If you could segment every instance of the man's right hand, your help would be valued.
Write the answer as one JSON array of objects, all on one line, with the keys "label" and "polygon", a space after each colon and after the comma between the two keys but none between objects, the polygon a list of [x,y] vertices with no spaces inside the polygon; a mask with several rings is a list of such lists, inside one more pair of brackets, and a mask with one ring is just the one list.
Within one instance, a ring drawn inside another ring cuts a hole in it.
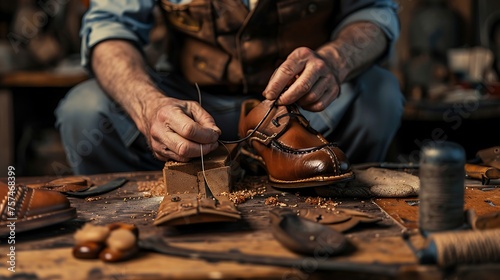
[{"label": "man's right hand", "polygon": [[155,157],[161,160],[173,159],[179,161],[187,161],[192,158],[201,156],[200,143],[205,154],[213,150],[218,146],[217,141],[221,131],[215,124],[213,119],[197,102],[180,100],[167,97],[156,86],[145,71],[146,65],[139,51],[130,42],[121,40],[107,40],[96,45],[92,54],[92,68],[98,81],[105,92],[125,109],[137,126],[140,132],[144,134],[147,139]]},{"label": "man's right hand", "polygon": [[191,101],[179,100],[174,98],[162,97],[147,102],[148,106],[144,108],[143,125],[140,129],[146,137],[155,157],[165,161],[171,159],[184,162],[190,159],[201,155],[201,146],[205,155],[219,146],[217,141],[221,133],[210,114],[203,109],[197,102]]}]

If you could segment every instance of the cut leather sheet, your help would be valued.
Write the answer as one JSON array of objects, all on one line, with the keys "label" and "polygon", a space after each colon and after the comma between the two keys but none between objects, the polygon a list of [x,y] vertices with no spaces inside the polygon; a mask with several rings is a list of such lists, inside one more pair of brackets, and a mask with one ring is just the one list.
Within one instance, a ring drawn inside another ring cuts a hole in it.
[{"label": "cut leather sheet", "polygon": [[154,224],[158,226],[173,226],[217,222],[233,222],[241,219],[240,213],[232,202],[226,197],[222,196],[218,196],[216,200],[209,198],[201,197],[197,194],[188,193],[182,194],[166,195],[160,205]]},{"label": "cut leather sheet", "polygon": [[44,189],[57,191],[62,192],[66,192],[70,191],[74,192],[83,191],[93,186],[93,184],[89,177],[82,176],[74,176],[68,177],[60,178],[43,183],[29,184],[28,187],[36,189]]},{"label": "cut leather sheet", "polygon": [[128,181],[126,178],[116,178],[109,181],[101,185],[97,185],[92,182],[90,178],[83,176],[74,176],[70,177],[59,178],[45,183],[30,184],[26,186],[35,189],[42,189],[55,191],[63,193],[68,196],[84,198],[91,196],[94,196],[106,193],[116,189],[120,187]]},{"label": "cut leather sheet", "polygon": [[[372,201],[377,205],[402,227],[408,229],[418,229],[419,198],[417,197],[403,199],[401,198],[377,198]],[[478,216],[482,216],[495,215],[500,209],[500,188],[486,189],[488,188],[466,188],[464,198],[465,203],[464,210],[473,209]]]},{"label": "cut leather sheet", "polygon": [[500,146],[496,146],[490,148],[481,150],[477,152],[477,155],[482,161],[484,163],[487,165],[500,169]]},{"label": "cut leather sheet", "polygon": [[399,171],[382,168],[377,168],[373,167],[365,170],[361,169],[354,169],[355,179],[347,183],[343,186],[339,186],[335,185],[315,188],[315,192],[320,196],[333,197],[353,197],[357,198],[378,197],[409,197],[418,195],[420,183],[418,176],[413,175],[403,171]]},{"label": "cut leather sheet", "polygon": [[350,209],[340,208],[336,208],[335,210],[331,210],[319,208],[308,208],[306,209],[300,209],[296,210],[297,215],[305,219],[309,220],[326,225],[339,232],[345,232],[352,229],[358,225],[363,223],[368,224],[374,224],[382,220],[381,219],[372,215],[362,212]]},{"label": "cut leather sheet", "polygon": [[481,180],[482,184],[489,184],[492,180],[496,180],[500,179],[500,169],[494,167],[474,164],[470,164],[466,163],[465,166],[465,170],[467,177],[472,179]]}]

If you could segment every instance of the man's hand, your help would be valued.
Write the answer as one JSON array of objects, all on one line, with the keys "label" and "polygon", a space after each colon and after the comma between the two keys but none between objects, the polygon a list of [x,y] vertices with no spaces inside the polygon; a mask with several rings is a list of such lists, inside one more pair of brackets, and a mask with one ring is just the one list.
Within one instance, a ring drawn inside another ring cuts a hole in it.
[{"label": "man's hand", "polygon": [[220,129],[216,126],[213,119],[198,103],[191,101],[178,100],[173,98],[164,97],[150,102],[151,105],[147,110],[144,117],[144,133],[153,151],[154,156],[161,160],[173,159],[179,161],[188,161],[190,158],[199,157],[201,153],[199,144],[203,145],[203,152],[206,154],[215,149],[218,145],[217,139],[221,133]]},{"label": "man's hand", "polygon": [[334,67],[316,52],[308,48],[303,47],[295,49],[288,57],[287,60],[279,66],[271,78],[267,87],[264,92],[264,96],[268,99],[276,99],[289,83],[293,81],[289,88],[283,93],[279,99],[280,104],[291,104],[295,102],[304,109],[311,111],[322,111],[337,97],[340,91],[340,82],[335,71]]},{"label": "man's hand", "polygon": [[217,147],[217,140],[221,132],[214,122],[213,118],[197,103],[193,101],[184,101],[166,97],[156,86],[145,71],[146,65],[139,51],[129,41],[115,40],[107,40],[98,44],[94,49],[92,57],[92,68],[100,85],[108,94],[126,110],[137,126],[140,132],[144,134],[153,152],[154,156],[161,160],[173,159],[179,161],[185,161],[201,155],[200,144],[203,145],[204,154],[208,153]]},{"label": "man's hand", "polygon": [[[315,51],[304,47],[296,48],[276,70],[263,93],[265,98],[271,100],[279,98],[279,104],[291,104],[295,102],[304,109],[311,111],[322,111],[332,103],[338,96],[340,92],[340,85],[371,66],[387,49],[388,41],[381,29],[376,25],[370,22],[357,22],[345,26],[339,33],[336,39],[327,43]],[[279,96],[288,84],[288,89]]]}]

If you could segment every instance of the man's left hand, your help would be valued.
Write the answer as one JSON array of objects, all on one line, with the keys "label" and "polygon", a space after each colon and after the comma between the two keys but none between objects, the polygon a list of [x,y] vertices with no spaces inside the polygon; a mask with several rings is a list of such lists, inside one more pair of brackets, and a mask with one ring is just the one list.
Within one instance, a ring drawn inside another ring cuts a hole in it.
[{"label": "man's left hand", "polygon": [[[271,100],[275,99],[279,97],[279,104],[287,105],[295,102],[304,109],[311,111],[322,111],[332,102],[337,98],[340,92],[340,82],[337,76],[337,70],[320,55],[316,52],[306,47],[302,47],[294,50],[280,66],[276,70],[263,93],[265,98]],[[293,82],[286,91],[279,95],[292,81]]]}]

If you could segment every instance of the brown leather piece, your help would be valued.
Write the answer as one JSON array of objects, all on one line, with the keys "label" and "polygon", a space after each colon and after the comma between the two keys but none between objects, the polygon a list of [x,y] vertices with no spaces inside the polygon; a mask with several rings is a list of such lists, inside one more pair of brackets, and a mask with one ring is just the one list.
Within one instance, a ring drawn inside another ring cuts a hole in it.
[{"label": "brown leather piece", "polygon": [[477,152],[477,155],[482,161],[484,163],[487,165],[500,169],[500,146],[496,146],[490,148],[484,149]]},{"label": "brown leather piece", "polygon": [[253,133],[246,141],[247,146],[242,147],[242,153],[258,161],[267,171],[271,182],[284,188],[293,188],[328,185],[351,180],[354,176],[347,158],[341,149],[328,141],[319,133],[309,126],[308,122],[300,113],[297,107],[293,105],[287,106],[277,106],[273,108],[260,127],[254,133],[253,131],[265,116],[273,102],[268,100],[260,102],[255,99],[243,102],[239,126],[239,134],[242,138]]},{"label": "brown leather piece", "polygon": [[481,180],[483,184],[489,184],[490,179],[500,179],[500,169],[498,169],[494,167],[471,164],[466,163],[465,166],[465,170],[466,174],[469,178]]},{"label": "brown leather piece", "polygon": [[52,190],[60,192],[76,192],[85,190],[93,186],[93,184],[89,177],[81,176],[73,176],[71,177],[66,177],[53,180],[45,183],[31,184],[27,185],[28,187],[36,189],[43,189]]},{"label": "brown leather piece", "polygon": [[345,232],[352,229],[358,225],[362,223],[367,224],[374,224],[382,220],[382,219],[366,213],[350,209],[342,208],[336,208],[335,210],[331,210],[318,208],[312,209],[302,209],[298,210],[298,215],[306,219],[319,223],[327,225],[333,229],[339,232]]},{"label": "brown leather piece", "polygon": [[62,194],[58,192],[47,190],[40,190],[29,188],[23,185],[8,186],[2,183],[0,185],[0,235],[6,234],[11,230],[6,226],[15,221],[15,231],[20,232],[43,227],[66,221],[76,217],[76,209],[70,206],[69,200]]},{"label": "brown leather piece", "polygon": [[204,197],[200,197],[200,195],[191,193],[166,195],[160,205],[154,224],[158,226],[173,226],[202,223],[215,222],[232,222],[241,219],[241,215],[232,202],[226,196],[217,196],[217,202],[213,199]]},{"label": "brown leather piece", "polygon": [[466,211],[466,219],[468,224],[473,230],[477,230],[496,229],[500,228],[500,212],[493,212],[481,215],[478,215],[474,209],[469,209],[467,210]]},{"label": "brown leather piece", "polygon": [[[469,214],[468,221],[472,227],[479,229],[484,228],[495,228],[496,224],[500,224],[497,220],[498,207],[500,204],[500,188],[489,189],[481,186],[475,187],[466,187],[464,195],[464,209],[468,212],[473,211],[475,218]],[[373,200],[376,205],[380,208],[396,222],[405,229],[418,229],[419,201],[418,197],[404,199],[396,198],[378,198]]]}]

